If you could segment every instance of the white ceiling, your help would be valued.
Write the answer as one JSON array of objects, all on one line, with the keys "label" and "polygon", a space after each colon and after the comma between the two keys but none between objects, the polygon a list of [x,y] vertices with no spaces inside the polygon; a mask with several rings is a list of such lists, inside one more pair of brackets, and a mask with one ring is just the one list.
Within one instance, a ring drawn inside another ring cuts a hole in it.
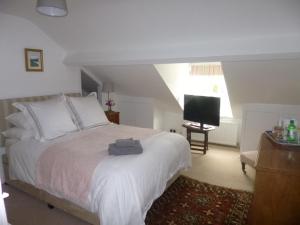
[{"label": "white ceiling", "polygon": [[175,62],[202,58],[230,56],[236,58],[240,56],[265,54],[300,53],[300,0],[294,0],[229,0],[225,1],[209,0],[151,0],[67,0],[69,15],[64,18],[51,18],[40,15],[34,11],[36,0],[0,0],[0,11],[27,18],[43,30],[68,52],[67,62],[71,63],[96,65],[103,64],[126,64],[130,62],[136,63],[140,61],[145,62],[157,63],[168,60]]},{"label": "white ceiling", "polygon": [[[113,81],[119,93],[127,95],[156,98],[178,109],[179,105],[151,63],[177,62],[222,61],[224,71],[233,108],[238,112],[242,103],[256,102],[286,104],[300,104],[299,99],[300,31],[300,0],[294,0],[217,0],[99,0],[67,0],[69,15],[64,18],[52,18],[40,15],[34,11],[36,0],[0,0],[0,11],[28,19],[66,50],[67,55],[65,59],[66,63],[85,66],[101,79]],[[263,58],[273,60],[256,61]],[[297,57],[298,59],[284,60]]]}]

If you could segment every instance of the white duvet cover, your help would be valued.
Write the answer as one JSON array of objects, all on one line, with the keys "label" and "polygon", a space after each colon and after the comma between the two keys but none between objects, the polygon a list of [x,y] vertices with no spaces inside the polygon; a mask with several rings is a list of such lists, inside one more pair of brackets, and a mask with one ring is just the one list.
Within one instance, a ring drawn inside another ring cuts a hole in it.
[{"label": "white duvet cover", "polygon": [[[191,166],[191,158],[189,148],[189,144],[183,136],[177,134],[165,132],[161,132],[141,141],[144,151],[141,155],[114,156],[107,156],[105,160],[98,164],[92,176],[91,186],[86,205],[82,206],[88,210],[98,214],[101,225],[143,225],[147,212],[155,199],[159,197],[163,192],[169,179],[180,170]],[[81,132],[77,132],[49,142],[42,143],[35,140],[27,140],[21,141],[12,145],[9,151],[10,171],[11,178],[16,179],[35,185],[36,171],[36,164],[40,156],[47,148],[53,144],[75,136]],[[93,129],[103,129],[101,126]],[[119,126],[111,124],[105,126]],[[89,131],[80,131],[83,132],[91,132]]]}]

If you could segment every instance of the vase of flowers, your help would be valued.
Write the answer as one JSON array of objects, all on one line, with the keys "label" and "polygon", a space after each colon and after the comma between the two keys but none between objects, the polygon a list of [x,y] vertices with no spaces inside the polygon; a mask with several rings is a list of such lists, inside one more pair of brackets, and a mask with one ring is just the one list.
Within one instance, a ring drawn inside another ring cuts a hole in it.
[{"label": "vase of flowers", "polygon": [[108,99],[105,104],[106,105],[108,106],[108,111],[112,111],[111,108],[111,107],[115,105],[115,103],[112,99]]}]

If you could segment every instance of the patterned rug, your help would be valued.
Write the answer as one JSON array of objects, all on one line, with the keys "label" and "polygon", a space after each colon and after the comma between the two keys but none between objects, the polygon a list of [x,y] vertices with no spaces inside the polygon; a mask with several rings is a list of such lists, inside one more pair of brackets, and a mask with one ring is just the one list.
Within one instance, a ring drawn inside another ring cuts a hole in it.
[{"label": "patterned rug", "polygon": [[247,215],[249,210],[252,199],[252,194],[248,192],[235,190],[204,183],[182,176],[180,176],[165,192],[161,197],[154,202],[146,217],[146,225],[225,225],[242,225],[246,224]]}]

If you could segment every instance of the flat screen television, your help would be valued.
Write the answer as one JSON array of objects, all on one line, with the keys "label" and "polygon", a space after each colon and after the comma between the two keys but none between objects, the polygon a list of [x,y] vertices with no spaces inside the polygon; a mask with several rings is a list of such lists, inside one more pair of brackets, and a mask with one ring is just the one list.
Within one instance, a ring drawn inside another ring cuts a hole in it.
[{"label": "flat screen television", "polygon": [[188,120],[188,121],[200,123],[202,128],[203,128],[204,125],[208,125],[219,126],[220,122],[220,98],[216,97],[199,96],[189,95],[184,95],[184,120]]}]

